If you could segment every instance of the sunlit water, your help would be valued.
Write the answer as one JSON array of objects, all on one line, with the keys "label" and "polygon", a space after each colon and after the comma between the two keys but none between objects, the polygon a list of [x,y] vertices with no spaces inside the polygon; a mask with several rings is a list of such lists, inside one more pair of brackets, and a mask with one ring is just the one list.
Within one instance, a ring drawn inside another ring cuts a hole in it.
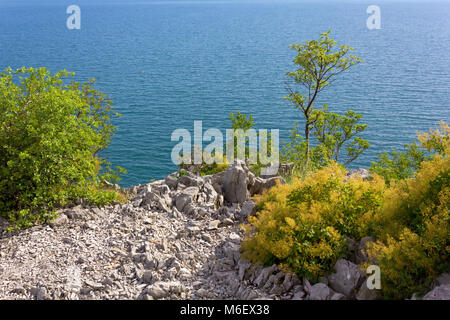
[{"label": "sunlit water", "polygon": [[[54,1],[47,4],[13,0],[0,2],[0,67],[45,66],[54,72],[64,68],[75,72],[79,81],[96,78],[100,89],[112,98],[117,109],[124,116],[115,122],[119,129],[110,147],[104,154],[113,164],[125,167],[128,171],[121,184],[125,186],[147,182],[153,178],[160,178],[176,169],[169,156],[175,143],[170,141],[172,131],[183,127],[193,132],[193,120],[203,120],[203,128],[230,128],[228,114],[234,110],[253,114],[257,128],[280,129],[281,140],[286,140],[294,121],[301,120],[300,114],[284,100],[286,72],[292,69],[293,51],[288,48],[289,44],[317,38],[319,33],[332,29],[333,38],[355,48],[355,53],[366,61],[344,75],[322,94],[321,102],[330,104],[328,109],[341,112],[351,108],[363,114],[368,128],[363,136],[371,142],[371,148],[354,163],[354,167],[368,167],[376,158],[376,154],[394,147],[398,148],[415,138],[416,131],[436,126],[439,120],[450,120],[450,3],[403,3],[381,2],[382,30],[368,30],[366,24],[368,3],[355,2],[235,1],[168,1],[164,2],[100,1]],[[66,6],[78,3],[82,11],[81,31],[66,29]]]}]

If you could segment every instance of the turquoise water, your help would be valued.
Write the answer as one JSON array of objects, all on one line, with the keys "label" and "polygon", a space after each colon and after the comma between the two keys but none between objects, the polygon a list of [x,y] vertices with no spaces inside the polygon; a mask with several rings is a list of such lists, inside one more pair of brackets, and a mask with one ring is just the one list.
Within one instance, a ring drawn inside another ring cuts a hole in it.
[{"label": "turquoise water", "polygon": [[[52,1],[37,5],[31,1],[0,1],[0,67],[45,66],[54,71],[65,68],[76,73],[77,80],[84,81],[93,77],[98,80],[98,88],[109,95],[123,117],[116,121],[119,129],[110,147],[104,154],[113,164],[127,168],[128,173],[121,184],[125,186],[147,182],[153,178],[160,178],[176,169],[169,157],[175,143],[170,141],[172,130],[185,128],[193,132],[193,120],[203,120],[203,128],[229,128],[228,114],[233,111],[253,113],[257,128],[280,129],[281,140],[286,140],[294,121],[301,120],[299,113],[282,98],[285,94],[285,72],[291,70],[294,52],[287,48],[289,44],[317,38],[318,34],[331,28],[334,39],[356,48],[356,54],[365,59],[365,63],[354,68],[324,92],[321,102],[329,104],[329,109],[341,112],[351,108],[363,114],[368,128],[363,136],[371,142],[371,147],[353,166],[369,166],[379,152],[401,146],[414,138],[417,130],[425,130],[436,125],[440,119],[450,121],[450,2],[379,2],[382,15],[382,30],[367,30],[366,23],[368,2],[228,1],[121,1]],[[66,6],[76,3],[82,8],[81,30],[66,29]]]}]

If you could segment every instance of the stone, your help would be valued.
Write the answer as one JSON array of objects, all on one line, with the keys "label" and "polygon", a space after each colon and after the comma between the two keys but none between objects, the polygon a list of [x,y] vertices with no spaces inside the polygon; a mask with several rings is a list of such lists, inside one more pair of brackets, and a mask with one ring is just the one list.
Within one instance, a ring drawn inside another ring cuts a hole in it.
[{"label": "stone", "polygon": [[199,187],[203,184],[203,180],[202,178],[191,173],[187,173],[189,174],[182,176],[178,179],[178,183],[179,183],[186,186],[187,187]]},{"label": "stone", "polygon": [[211,230],[215,230],[218,229],[221,222],[220,220],[214,220],[209,222],[208,227],[207,229],[211,231]]},{"label": "stone", "polygon": [[230,164],[224,176],[223,181],[222,188],[224,195],[225,200],[229,203],[237,203],[242,204],[249,198],[249,194],[247,188],[248,179],[247,178],[247,173],[245,169],[245,163],[241,160],[236,160],[231,164]]},{"label": "stone", "polygon": [[176,189],[178,184],[178,178],[172,175],[168,175],[165,179],[165,182],[167,186],[171,189]]},{"label": "stone", "polygon": [[303,279],[303,287],[306,293],[309,294],[310,294],[312,286],[311,285],[308,279],[304,278]]},{"label": "stone", "polygon": [[332,294],[333,293],[331,289],[326,285],[322,283],[318,283],[312,286],[311,286],[308,298],[308,300],[328,300]]},{"label": "stone", "polygon": [[256,205],[254,201],[247,201],[243,203],[242,208],[239,215],[240,215],[240,218],[244,220],[248,219],[248,217],[254,214]]},{"label": "stone", "polygon": [[234,233],[230,233],[229,237],[230,241],[237,243],[240,243],[241,239],[241,238],[238,234],[233,232]]},{"label": "stone", "polygon": [[303,300],[306,295],[306,294],[303,290],[299,290],[295,292],[292,298],[292,300]]},{"label": "stone", "polygon": [[286,182],[283,177],[277,176],[275,177],[274,177],[267,179],[264,180],[261,189],[260,193],[261,192],[265,190],[268,190],[277,185],[277,183],[284,184],[286,184]]},{"label": "stone", "polygon": [[158,282],[147,288],[147,293],[154,299],[161,299],[169,296],[170,295],[170,291],[167,290],[167,287],[163,286],[160,282]]},{"label": "stone", "polygon": [[209,243],[213,242],[212,241],[212,239],[211,235],[207,234],[204,234],[201,236],[202,240],[203,240]]},{"label": "stone", "polygon": [[425,295],[422,300],[450,300],[450,284],[444,284],[437,287],[436,287]]},{"label": "stone", "polygon": [[143,273],[141,278],[142,282],[149,284],[152,282],[153,276],[152,272],[150,271],[144,271],[144,273]]},{"label": "stone", "polygon": [[70,219],[76,220],[81,219],[85,218],[84,217],[83,209],[82,209],[81,205],[79,205],[65,212],[65,215]]},{"label": "stone", "polygon": [[346,296],[340,293],[338,293],[334,292],[334,294],[333,292],[329,298],[329,300],[347,300]]},{"label": "stone", "polygon": [[363,180],[367,180],[371,177],[370,172],[366,169],[360,168],[358,169],[348,170],[346,175],[347,177],[347,179],[352,178],[362,178]]},{"label": "stone", "polygon": [[329,286],[334,290],[338,292],[343,294],[348,297],[354,296],[356,292],[355,291],[358,286],[361,275],[359,270],[357,266],[353,263],[344,259],[339,259],[336,263],[334,267],[335,273],[328,276]]},{"label": "stone", "polygon": [[254,282],[257,287],[261,287],[265,284],[269,277],[273,273],[277,270],[277,265],[272,265],[272,266],[264,268],[258,276]]},{"label": "stone", "polygon": [[47,299],[47,292],[46,288],[42,287],[34,287],[30,289],[30,293],[33,298],[37,300],[42,300]]},{"label": "stone", "polygon": [[195,197],[198,195],[199,189],[198,187],[189,187],[185,189],[179,194],[178,194],[175,200],[176,208],[181,212],[183,212],[186,205],[194,201]]},{"label": "stone", "polygon": [[234,225],[234,221],[228,218],[224,219],[221,223],[221,226],[225,227],[228,226]]},{"label": "stone", "polygon": [[50,223],[51,226],[59,226],[67,224],[69,221],[69,219],[66,214],[62,213],[61,213],[51,222]]},{"label": "stone", "polygon": [[15,288],[9,292],[16,294],[24,295],[26,292],[26,290],[22,287],[17,287]]},{"label": "stone", "polygon": [[88,280],[86,280],[85,283],[86,285],[94,290],[102,290],[104,288],[103,284]]},{"label": "stone", "polygon": [[296,274],[292,273],[287,273],[284,279],[283,284],[284,290],[287,291],[291,290],[293,287],[300,284],[300,282]]},{"label": "stone", "polygon": [[373,289],[369,289],[367,286],[367,280],[364,280],[363,284],[361,286],[356,295],[356,300],[375,300],[378,298],[379,294],[379,290]]}]

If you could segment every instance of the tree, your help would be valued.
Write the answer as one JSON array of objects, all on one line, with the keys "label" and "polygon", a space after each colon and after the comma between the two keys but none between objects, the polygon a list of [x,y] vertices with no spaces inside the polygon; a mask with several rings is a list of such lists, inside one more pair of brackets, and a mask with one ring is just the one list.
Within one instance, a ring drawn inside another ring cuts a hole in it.
[{"label": "tree", "polygon": [[[51,212],[56,206],[64,205],[68,201],[81,197],[96,203],[116,199],[119,195],[114,191],[101,189],[103,179],[115,177],[117,172],[110,170],[110,164],[99,156],[99,152],[107,147],[116,128],[111,122],[111,118],[119,115],[113,111],[111,103],[104,94],[93,88],[94,80],[82,84],[66,81],[75,74],[63,70],[53,75],[46,69],[22,68],[15,71],[9,68],[0,74],[0,215],[7,217],[19,227],[29,226],[33,223],[51,219],[55,215]],[[125,172],[120,167],[119,172]]]},{"label": "tree", "polygon": [[329,37],[330,31],[326,33],[322,33],[318,40],[307,41],[303,44],[294,44],[289,47],[298,52],[293,62],[299,68],[292,72],[286,73],[287,77],[293,80],[295,84],[304,89],[304,94],[292,89],[290,85],[287,86],[288,94],[285,98],[294,104],[295,108],[301,111],[305,121],[304,131],[306,147],[304,156],[306,161],[305,168],[307,167],[309,161],[310,151],[310,135],[316,121],[315,104],[320,93],[334,81],[337,76],[362,61],[362,59],[349,53],[354,49],[345,45],[338,45],[337,42]]}]

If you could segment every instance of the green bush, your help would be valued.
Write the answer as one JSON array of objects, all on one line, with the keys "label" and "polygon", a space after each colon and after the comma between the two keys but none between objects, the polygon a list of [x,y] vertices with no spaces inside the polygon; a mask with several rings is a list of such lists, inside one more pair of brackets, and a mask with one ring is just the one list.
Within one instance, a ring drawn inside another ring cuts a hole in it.
[{"label": "green bush", "polygon": [[0,214],[15,223],[16,228],[27,227],[34,223],[47,221],[53,217],[52,209],[78,197],[82,197],[97,203],[101,203],[118,198],[117,192],[102,189],[103,178],[117,177],[112,170],[106,170],[102,176],[101,171],[109,168],[109,164],[99,156],[99,152],[108,146],[115,129],[111,121],[111,117],[118,114],[114,112],[110,101],[100,92],[93,89],[94,80],[84,84],[67,81],[73,74],[64,70],[53,75],[44,68],[22,68],[15,71],[8,68],[0,76]]}]

